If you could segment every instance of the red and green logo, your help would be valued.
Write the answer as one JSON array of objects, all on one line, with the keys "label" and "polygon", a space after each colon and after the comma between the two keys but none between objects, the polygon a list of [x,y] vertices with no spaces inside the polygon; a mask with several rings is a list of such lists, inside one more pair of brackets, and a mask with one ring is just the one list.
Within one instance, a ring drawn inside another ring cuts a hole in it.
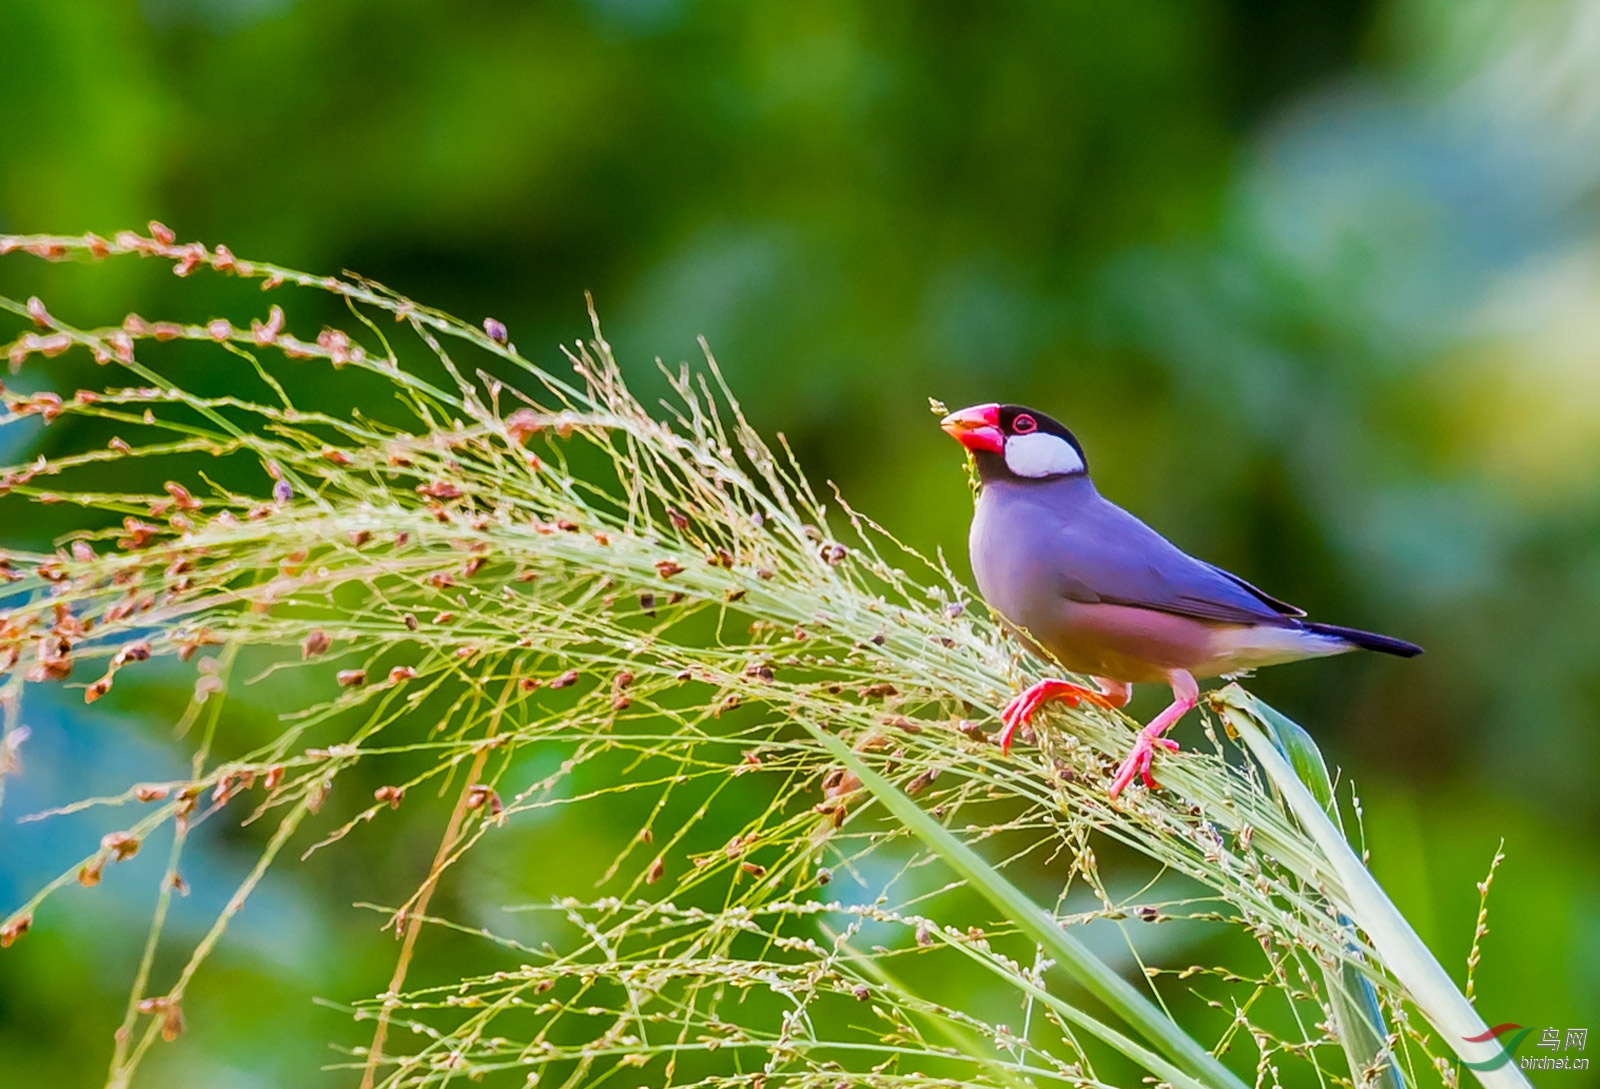
[{"label": "red and green logo", "polygon": [[1476,1062],[1463,1061],[1463,1066],[1469,1069],[1486,1071],[1496,1069],[1513,1061],[1513,1056],[1524,1040],[1534,1029],[1507,1022],[1496,1026],[1479,1035],[1462,1038],[1467,1042],[1486,1042],[1499,1039],[1503,1034],[1511,1034],[1501,1041],[1501,1050],[1499,1054],[1490,1059]]}]

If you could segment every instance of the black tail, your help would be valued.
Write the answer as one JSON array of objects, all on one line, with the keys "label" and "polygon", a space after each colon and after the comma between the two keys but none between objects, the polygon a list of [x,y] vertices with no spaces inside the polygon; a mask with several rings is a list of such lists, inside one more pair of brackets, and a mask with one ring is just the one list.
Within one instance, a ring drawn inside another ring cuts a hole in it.
[{"label": "black tail", "polygon": [[1374,633],[1329,624],[1301,621],[1302,628],[1317,634],[1339,638],[1360,648],[1377,651],[1407,658],[1414,657],[1423,653],[1423,648],[1406,641]]}]

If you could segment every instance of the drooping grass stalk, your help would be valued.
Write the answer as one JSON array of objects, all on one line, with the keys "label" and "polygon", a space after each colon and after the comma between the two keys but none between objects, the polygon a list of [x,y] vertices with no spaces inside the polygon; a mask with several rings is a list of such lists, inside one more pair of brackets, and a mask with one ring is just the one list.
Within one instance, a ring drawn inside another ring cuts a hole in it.
[{"label": "drooping grass stalk", "polygon": [[[1438,1029],[1446,1041],[1464,1060],[1490,1059],[1498,1043],[1478,1044],[1479,1055],[1466,1040],[1486,1034],[1488,1026],[1363,865],[1329,815],[1328,799],[1318,799],[1285,757],[1273,737],[1292,733],[1303,737],[1299,727],[1234,684],[1213,695],[1213,703],[1230,726],[1240,734],[1303,827],[1316,841],[1338,873],[1345,895],[1341,908],[1363,931],[1418,1010]],[[1481,1084],[1492,1089],[1527,1086],[1529,1082],[1513,1062],[1491,1070],[1475,1071]]]},{"label": "drooping grass stalk", "polygon": [[[573,1085],[624,1075],[672,1085],[1118,1084],[1128,1060],[1172,1084],[1235,1085],[1215,1056],[1250,1065],[1255,1085],[1360,1079],[1374,1044],[1347,1015],[1358,1006],[1403,1028],[1380,1048],[1394,1068],[1452,1083],[1444,1043],[1406,1017],[1414,964],[1392,965],[1350,892],[1361,878],[1227,739],[1162,760],[1163,792],[1108,799],[1105,786],[1135,724],[1098,708],[1051,710],[1032,747],[1003,758],[987,733],[1007,696],[1040,672],[954,578],[838,499],[824,504],[783,445],[774,450],[747,423],[713,363],[663,372],[672,397],[660,419],[635,399],[600,330],[567,352],[565,378],[519,354],[497,322],[473,327],[362,280],[308,276],[176,239],[154,224],[150,236],[0,238],[0,247],[52,259],[134,256],[339,298],[351,312],[349,327],[297,332],[280,306],[251,322],[69,321],[38,300],[0,302],[22,325],[9,353],[30,375],[62,351],[85,351],[134,381],[72,395],[8,393],[6,425],[75,425],[67,451],[6,470],[7,503],[77,504],[83,524],[53,551],[10,556],[0,632],[8,738],[15,736],[27,686],[80,682],[84,700],[118,699],[124,671],[196,663],[196,707],[244,697],[217,670],[212,648],[249,660],[259,682],[291,667],[311,671],[329,697],[291,712],[276,735],[224,761],[202,742],[189,778],[59,807],[147,805],[145,814],[10,912],[2,932],[13,940],[75,879],[83,885],[155,832],[232,814],[266,827],[262,868],[293,838],[330,851],[356,830],[378,835],[388,809],[461,798],[465,817],[439,802],[440,854],[409,901],[384,909],[384,925],[409,934],[392,982],[403,988],[410,950],[453,921],[428,915],[430,892],[487,841],[514,834],[524,816],[559,807],[572,820],[635,795],[650,800],[644,825],[617,849],[601,888],[528,908],[554,938],[489,937],[506,970],[351,1004],[352,1016],[380,1027],[350,1049],[350,1065],[381,1086],[439,1085],[463,1078]],[[155,1036],[176,1036],[183,990],[236,913],[236,896],[172,983],[139,976],[128,1007],[149,1020],[134,1051],[118,1050],[109,1082],[128,1083]],[[1145,965],[1135,933],[1164,923],[1247,933],[1246,954],[1217,967]],[[306,368],[332,367],[391,391],[394,401],[343,414],[298,403]],[[196,394],[162,377],[174,341],[238,372],[227,394]],[[1070,931],[1123,926],[1144,971],[1142,999]],[[395,769],[369,805],[335,822],[322,803],[354,767]],[[1097,849],[1145,855],[1156,876],[1124,892],[1102,872]],[[1166,1015],[1180,1003],[1227,1020],[1221,1031]],[[558,769],[530,779],[524,751],[561,753]],[[1049,909],[1023,891],[1043,876],[1060,889]],[[961,979],[984,980],[983,992],[950,993]],[[253,698],[274,706],[275,689],[257,682]]]},{"label": "drooping grass stalk", "polygon": [[[1405,1089],[1405,1080],[1395,1065],[1393,1047],[1380,1001],[1370,981],[1348,960],[1324,967],[1324,978],[1340,1039],[1358,1083],[1371,1085],[1375,1089]],[[1258,711],[1272,742],[1299,782],[1305,786],[1343,838],[1344,832],[1331,778],[1320,752],[1311,737],[1293,721],[1256,700],[1250,705]],[[1231,685],[1213,699],[1223,704],[1239,689]],[[1231,728],[1238,729],[1235,720],[1224,711],[1224,718]],[[1342,915],[1341,923],[1353,927]]]}]

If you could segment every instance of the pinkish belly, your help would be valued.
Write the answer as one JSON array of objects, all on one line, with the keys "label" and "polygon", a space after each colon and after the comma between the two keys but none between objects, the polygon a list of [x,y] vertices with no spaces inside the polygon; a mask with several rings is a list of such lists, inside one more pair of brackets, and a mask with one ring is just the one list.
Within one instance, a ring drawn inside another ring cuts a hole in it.
[{"label": "pinkish belly", "polygon": [[1132,683],[1164,681],[1172,670],[1185,670],[1197,677],[1214,677],[1233,668],[1228,652],[1229,636],[1242,632],[1242,626],[1212,622],[1128,606],[1060,602],[1047,624],[1029,626],[1030,635],[1070,671]]}]

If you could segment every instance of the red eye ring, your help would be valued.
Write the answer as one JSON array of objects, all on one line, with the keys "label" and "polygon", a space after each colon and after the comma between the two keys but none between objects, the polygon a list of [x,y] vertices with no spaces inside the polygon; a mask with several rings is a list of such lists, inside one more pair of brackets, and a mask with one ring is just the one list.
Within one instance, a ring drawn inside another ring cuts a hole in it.
[{"label": "red eye ring", "polygon": [[1019,415],[1013,420],[1012,431],[1016,434],[1022,435],[1031,433],[1037,430],[1037,423],[1033,416],[1025,413]]}]

